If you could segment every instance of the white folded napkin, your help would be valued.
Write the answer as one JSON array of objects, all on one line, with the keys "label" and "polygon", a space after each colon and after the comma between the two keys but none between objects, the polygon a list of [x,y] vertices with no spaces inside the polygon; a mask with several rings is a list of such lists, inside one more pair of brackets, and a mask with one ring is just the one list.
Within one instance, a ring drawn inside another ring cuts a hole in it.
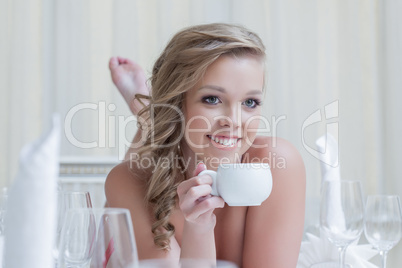
[{"label": "white folded napkin", "polygon": [[[320,156],[321,172],[322,176],[321,185],[326,181],[338,181],[342,178],[340,178],[339,152],[338,144],[334,137],[328,133],[325,135],[320,137],[316,142],[317,148],[321,152]],[[345,223],[344,214],[342,210],[340,196],[340,185],[338,184],[332,185],[327,196],[322,196],[328,200],[327,203],[333,213],[328,215],[329,221],[334,222],[338,222],[337,225],[344,229]]]},{"label": "white folded napkin", "polygon": [[56,223],[56,194],[59,169],[60,125],[60,120],[58,116],[53,116],[52,129],[36,141],[25,146],[22,150],[20,156],[19,170],[9,190],[8,198],[7,211],[5,222],[5,242],[4,263],[6,268],[49,268],[53,267],[52,249],[54,244],[54,240]]},{"label": "white folded napkin", "polygon": [[[339,256],[338,249],[321,233],[319,237],[309,233],[306,233],[307,240],[302,242],[297,268],[309,268],[312,264],[327,262],[338,262]],[[322,178],[321,182],[322,184],[326,181],[340,181],[340,172],[338,143],[333,136],[328,133],[320,138],[316,141],[317,148],[321,153],[320,157]],[[368,261],[378,253],[370,245],[357,245],[358,240],[351,244],[346,252],[346,262],[356,268],[373,268],[377,266]],[[338,221],[339,226],[345,226],[345,220],[341,205],[340,192],[340,185],[336,184],[332,184],[330,189],[328,195],[322,197],[327,199],[327,203],[333,213],[328,216],[332,222]]]},{"label": "white folded napkin", "polygon": [[[307,240],[302,242],[297,268],[310,268],[313,264],[329,262],[333,262],[337,263],[339,260],[339,253],[337,248],[324,236],[318,237],[312,234],[306,233]],[[350,265],[354,268],[376,268],[378,267],[369,261],[369,260],[377,254],[377,251],[373,249],[371,245],[367,244],[361,245],[352,244],[347,248],[345,259],[346,263]]]}]

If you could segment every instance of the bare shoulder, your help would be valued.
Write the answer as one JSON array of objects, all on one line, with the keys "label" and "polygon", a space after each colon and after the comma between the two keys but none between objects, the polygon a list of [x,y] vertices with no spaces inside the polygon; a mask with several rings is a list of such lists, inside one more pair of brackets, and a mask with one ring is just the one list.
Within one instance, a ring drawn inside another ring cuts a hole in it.
[{"label": "bare shoulder", "polygon": [[[270,164],[273,180],[273,185],[277,187],[273,190],[276,194],[283,191],[287,193],[290,189],[290,187],[298,187],[300,192],[305,189],[305,168],[303,160],[297,148],[291,143],[283,138],[273,137],[258,136],[248,151],[248,155],[244,156],[251,162],[264,162]],[[279,193],[283,196],[287,195],[284,193]]]},{"label": "bare shoulder", "polygon": [[108,202],[108,206],[115,207],[126,207],[132,199],[134,193],[138,202],[140,197],[144,198],[145,194],[145,182],[139,178],[135,171],[130,166],[129,161],[126,161],[119,164],[112,169],[108,175],[105,182],[105,194]]},{"label": "bare shoulder", "polygon": [[284,171],[291,169],[297,169],[304,172],[304,164],[301,156],[299,152],[295,146],[290,142],[285,139],[277,137],[257,136],[249,150],[246,153],[245,158],[251,162],[264,162],[269,163],[272,169],[281,169]]},{"label": "bare shoulder", "polygon": [[112,169],[108,175],[105,184],[105,191],[107,202],[107,206],[114,207],[125,208],[129,210],[131,215],[137,247],[139,259],[170,258],[179,258],[180,250],[174,237],[171,240],[172,250],[168,253],[157,248],[154,243],[154,237],[151,228],[154,221],[152,210],[145,200],[146,188],[146,181],[150,175],[147,171],[141,170],[130,166],[130,161],[125,161]]}]

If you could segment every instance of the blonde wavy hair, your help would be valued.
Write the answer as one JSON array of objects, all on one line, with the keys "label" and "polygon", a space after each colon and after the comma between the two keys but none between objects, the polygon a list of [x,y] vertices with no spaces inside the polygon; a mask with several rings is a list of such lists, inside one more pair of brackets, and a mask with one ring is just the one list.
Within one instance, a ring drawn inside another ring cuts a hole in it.
[{"label": "blonde wavy hair", "polygon": [[138,116],[147,119],[142,122],[141,128],[146,132],[146,138],[144,144],[139,150],[140,157],[149,157],[154,164],[153,169],[155,171],[147,181],[146,201],[152,208],[155,219],[151,229],[154,235],[154,243],[161,249],[170,250],[170,238],[174,235],[175,227],[168,221],[176,205],[177,189],[178,184],[186,179],[182,161],[177,163],[177,159],[183,159],[183,155],[180,149],[180,142],[183,136],[185,124],[183,114],[177,111],[182,111],[185,93],[196,85],[204,75],[208,67],[222,55],[229,55],[237,57],[248,55],[252,55],[265,60],[265,48],[259,36],[241,26],[219,23],[188,27],[177,33],[171,40],[154,65],[151,78],[151,96],[136,95],[136,99],[143,103],[145,98],[150,103],[142,109]]}]

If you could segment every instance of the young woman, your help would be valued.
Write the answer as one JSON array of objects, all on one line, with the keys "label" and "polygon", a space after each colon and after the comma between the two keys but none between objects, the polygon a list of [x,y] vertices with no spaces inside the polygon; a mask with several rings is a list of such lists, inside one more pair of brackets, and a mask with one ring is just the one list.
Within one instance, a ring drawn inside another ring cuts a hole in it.
[{"label": "young woman", "polygon": [[[141,68],[129,59],[111,58],[110,65],[112,78],[135,114],[145,105],[138,115],[141,126],[127,155],[128,160],[115,167],[108,176],[105,187],[108,206],[129,208],[131,214],[140,259],[162,258],[171,259],[219,259],[231,261],[242,267],[296,267],[303,232],[305,192],[305,171],[302,159],[296,149],[288,142],[280,138],[257,136],[263,96],[265,49],[259,37],[243,27],[225,24],[208,24],[186,28],[175,35],[154,65],[151,78],[150,93],[145,85],[145,76]],[[212,179],[209,175],[197,176],[204,169],[216,170],[220,162],[252,162],[269,163],[273,178],[273,187],[270,197],[259,206],[247,207],[229,207],[220,197],[210,196]]]}]

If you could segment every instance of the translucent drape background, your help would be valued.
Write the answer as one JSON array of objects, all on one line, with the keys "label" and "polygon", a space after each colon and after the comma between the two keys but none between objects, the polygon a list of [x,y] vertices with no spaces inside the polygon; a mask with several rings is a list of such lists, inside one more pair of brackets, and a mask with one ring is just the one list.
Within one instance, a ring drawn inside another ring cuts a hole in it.
[{"label": "translucent drape background", "polygon": [[[124,154],[124,142],[131,139],[136,126],[125,103],[111,82],[108,66],[108,58],[117,55],[128,57],[140,63],[149,73],[155,60],[172,35],[183,27],[199,23],[224,22],[241,24],[257,32],[266,43],[268,58],[268,82],[264,114],[270,123],[268,135],[276,135],[290,140],[302,154],[307,169],[307,196],[306,229],[317,224],[318,202],[321,181],[320,166],[314,141],[329,130],[339,140],[342,178],[362,180],[365,194],[384,193],[402,195],[402,182],[397,169],[401,160],[402,143],[399,138],[402,134],[401,114],[402,62],[402,22],[398,15],[402,13],[402,2],[395,0],[326,1],[312,0],[196,1],[132,0],[0,0],[0,136],[0,187],[9,185],[16,173],[19,150],[24,144],[32,140],[48,127],[51,113],[59,112],[66,123],[62,144],[62,156],[118,157]],[[402,263],[402,246],[390,252],[390,263]],[[312,120],[312,114],[321,114],[321,120]]]}]

